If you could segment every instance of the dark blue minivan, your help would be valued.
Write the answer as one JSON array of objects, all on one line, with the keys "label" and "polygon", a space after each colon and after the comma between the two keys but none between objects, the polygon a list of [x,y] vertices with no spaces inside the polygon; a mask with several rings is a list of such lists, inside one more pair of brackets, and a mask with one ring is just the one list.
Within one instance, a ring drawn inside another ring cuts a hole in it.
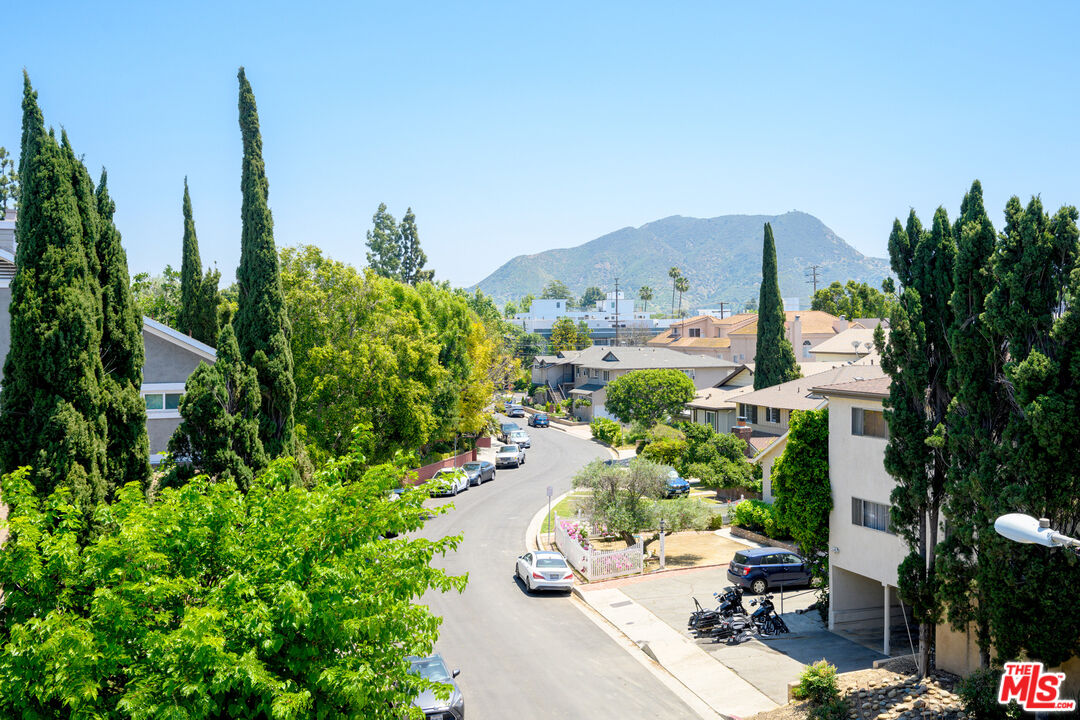
[{"label": "dark blue minivan", "polygon": [[729,579],[732,583],[749,589],[756,594],[761,594],[772,588],[809,585],[811,580],[809,565],[800,555],[786,549],[774,547],[763,547],[737,551],[729,565],[727,573]]}]

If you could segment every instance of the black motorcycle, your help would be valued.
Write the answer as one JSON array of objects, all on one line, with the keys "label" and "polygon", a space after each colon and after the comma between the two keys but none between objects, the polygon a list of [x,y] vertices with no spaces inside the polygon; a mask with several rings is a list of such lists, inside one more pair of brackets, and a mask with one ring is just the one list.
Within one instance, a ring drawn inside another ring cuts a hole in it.
[{"label": "black motorcycle", "polygon": [[780,615],[776,613],[771,594],[767,594],[751,602],[751,606],[759,606],[749,618],[757,633],[764,636],[772,636],[791,632]]},{"label": "black motorcycle", "polygon": [[724,641],[730,645],[738,644],[754,635],[756,628],[751,618],[744,611],[722,619],[706,632],[716,642]]},{"label": "black motorcycle", "polygon": [[737,587],[730,587],[722,594],[713,593],[719,605],[714,609],[703,608],[699,602],[694,598],[695,609],[691,614],[688,621],[688,630],[692,631],[697,638],[708,634],[719,622],[736,614],[747,614],[742,604],[743,590]]}]

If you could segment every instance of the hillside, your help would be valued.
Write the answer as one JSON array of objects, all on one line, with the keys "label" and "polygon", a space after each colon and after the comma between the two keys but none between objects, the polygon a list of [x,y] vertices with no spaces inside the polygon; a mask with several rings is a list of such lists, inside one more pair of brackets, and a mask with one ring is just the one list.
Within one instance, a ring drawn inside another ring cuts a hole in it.
[{"label": "hillside", "polygon": [[666,272],[676,265],[690,281],[690,289],[683,299],[683,308],[718,307],[721,301],[741,304],[758,296],[764,223],[771,221],[776,241],[779,278],[783,297],[801,297],[803,308],[808,308],[812,289],[805,277],[810,266],[819,264],[819,287],[835,280],[843,282],[852,279],[878,287],[890,271],[887,260],[862,255],[811,214],[794,211],[779,216],[733,215],[704,219],[671,216],[636,228],[623,228],[574,248],[558,249],[513,258],[476,286],[502,303],[531,293],[538,296],[549,281],[559,279],[578,296],[591,284],[610,292],[616,277],[627,296],[636,298],[640,286],[650,285],[655,293],[649,307],[661,311],[670,308],[672,283]]}]

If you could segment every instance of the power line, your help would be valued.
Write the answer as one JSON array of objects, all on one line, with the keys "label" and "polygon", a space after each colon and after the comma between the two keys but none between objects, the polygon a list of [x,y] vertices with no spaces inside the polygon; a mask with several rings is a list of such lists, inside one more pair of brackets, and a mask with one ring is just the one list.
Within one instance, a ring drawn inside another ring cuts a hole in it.
[{"label": "power line", "polygon": [[819,281],[820,280],[818,271],[823,267],[820,265],[811,265],[806,275],[808,282],[812,284],[814,294],[816,294]]}]

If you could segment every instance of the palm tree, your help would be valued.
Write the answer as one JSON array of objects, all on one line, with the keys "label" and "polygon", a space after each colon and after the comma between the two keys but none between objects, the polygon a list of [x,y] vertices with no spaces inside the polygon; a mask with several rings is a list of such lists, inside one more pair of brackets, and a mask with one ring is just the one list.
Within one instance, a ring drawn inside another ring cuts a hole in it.
[{"label": "palm tree", "polygon": [[679,316],[683,316],[682,306],[682,297],[684,292],[688,291],[689,287],[689,283],[687,277],[681,276],[675,280],[675,286],[679,293]]},{"label": "palm tree", "polygon": [[679,277],[681,277],[681,272],[678,267],[672,266],[668,272],[668,276],[673,280],[672,307],[671,313],[674,317],[674,310],[676,286],[676,282]]},{"label": "palm tree", "polygon": [[642,286],[639,290],[639,298],[644,302],[643,312],[647,313],[647,304],[653,297],[653,292],[650,286]]}]

